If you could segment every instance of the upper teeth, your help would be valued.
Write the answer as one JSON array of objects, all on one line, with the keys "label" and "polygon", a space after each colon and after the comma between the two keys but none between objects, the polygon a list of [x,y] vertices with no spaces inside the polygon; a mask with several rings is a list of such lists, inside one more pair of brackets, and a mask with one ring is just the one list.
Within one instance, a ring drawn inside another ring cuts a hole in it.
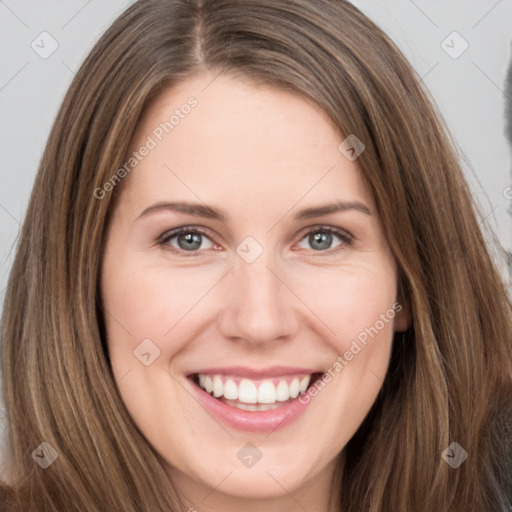
[{"label": "upper teeth", "polygon": [[223,397],[229,400],[238,400],[245,403],[252,404],[258,403],[265,404],[271,404],[277,401],[284,401],[295,398],[300,394],[305,392],[311,379],[311,375],[296,377],[286,380],[285,378],[275,379],[264,379],[260,381],[255,381],[245,378],[236,378],[217,375],[207,375],[199,374],[199,385],[209,393],[213,393],[214,397]]}]

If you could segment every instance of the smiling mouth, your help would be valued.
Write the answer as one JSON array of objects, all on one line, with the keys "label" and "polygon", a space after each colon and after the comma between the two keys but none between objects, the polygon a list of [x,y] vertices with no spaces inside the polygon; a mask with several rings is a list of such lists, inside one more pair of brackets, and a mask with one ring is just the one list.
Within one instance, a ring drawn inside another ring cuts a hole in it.
[{"label": "smiling mouth", "polygon": [[307,374],[288,375],[274,378],[254,379],[233,375],[215,374],[193,374],[189,376],[193,383],[211,396],[224,403],[238,409],[254,412],[265,411],[278,408],[291,402],[304,393],[322,376],[322,371],[317,373]]}]

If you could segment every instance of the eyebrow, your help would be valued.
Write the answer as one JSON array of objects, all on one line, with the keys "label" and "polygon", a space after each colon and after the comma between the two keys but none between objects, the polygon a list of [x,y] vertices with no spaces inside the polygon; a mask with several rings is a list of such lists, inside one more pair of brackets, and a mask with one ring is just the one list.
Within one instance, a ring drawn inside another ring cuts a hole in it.
[{"label": "eyebrow", "polygon": [[294,218],[297,220],[303,220],[339,212],[353,210],[363,213],[370,216],[372,215],[371,209],[366,205],[357,201],[338,201],[336,202],[314,207],[307,208],[299,211]]},{"label": "eyebrow", "polygon": [[[199,203],[181,202],[160,202],[146,208],[139,216],[138,219],[152,213],[163,211],[172,211],[225,222],[228,215],[220,209]],[[372,212],[368,206],[358,201],[338,201],[333,203],[317,206],[305,208],[296,213],[294,217],[295,220],[302,220],[309,219],[343,211],[354,210],[371,216]]]}]

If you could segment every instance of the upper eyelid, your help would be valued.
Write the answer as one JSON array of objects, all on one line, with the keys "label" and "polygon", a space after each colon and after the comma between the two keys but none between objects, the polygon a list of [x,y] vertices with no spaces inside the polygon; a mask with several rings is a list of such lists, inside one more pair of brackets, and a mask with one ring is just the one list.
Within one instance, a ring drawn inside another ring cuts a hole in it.
[{"label": "upper eyelid", "polygon": [[196,231],[206,235],[209,231],[209,229],[205,227],[196,225],[185,225],[179,227],[167,230],[164,232],[162,234],[158,239],[164,239],[178,235],[182,232],[186,232],[190,231],[191,232]]}]

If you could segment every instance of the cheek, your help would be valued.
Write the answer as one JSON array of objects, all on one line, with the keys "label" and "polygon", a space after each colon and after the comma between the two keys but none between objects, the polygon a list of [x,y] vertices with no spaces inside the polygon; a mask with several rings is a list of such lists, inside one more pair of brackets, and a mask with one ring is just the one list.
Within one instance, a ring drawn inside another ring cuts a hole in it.
[{"label": "cheek", "polygon": [[[328,329],[325,340],[334,350],[336,354],[332,359],[323,380],[325,384],[332,382],[331,391],[340,395],[336,403],[340,404],[340,411],[347,412],[342,403],[349,409],[354,403],[359,405],[350,411],[355,414],[353,424],[360,422],[373,403],[384,380],[390,357],[394,332],[394,320],[402,306],[396,302],[396,273],[392,260],[381,259],[378,265],[363,265],[343,268],[338,272],[323,276],[317,272],[313,285],[307,286],[304,281],[303,296],[308,292],[308,306]],[[323,389],[321,381],[317,389]]]},{"label": "cheek", "polygon": [[103,294],[106,313],[106,320],[111,348],[115,351],[119,341],[129,339],[135,344],[133,348],[145,338],[160,340],[160,349],[172,350],[179,347],[168,346],[172,337],[170,333],[180,322],[197,304],[211,286],[212,278],[200,272],[193,272],[189,269],[174,271],[160,267],[120,262],[115,267],[107,265],[103,281]]},{"label": "cheek", "polygon": [[[297,289],[297,294],[302,297],[307,297],[307,306],[324,325],[328,330],[327,336],[339,354],[349,349],[352,341],[357,338],[363,343],[379,335],[381,339],[392,337],[393,323],[396,312],[396,272],[392,261],[382,258],[378,263],[340,266],[336,271],[321,272],[313,270],[309,276],[305,275]],[[370,329],[372,336],[367,333]]]},{"label": "cheek", "polygon": [[336,349],[339,354],[346,354],[347,360],[351,360],[353,355],[375,350],[382,351],[382,345],[389,345],[393,336],[393,326],[397,308],[396,299],[396,291],[393,281],[380,283],[373,280],[369,282],[364,281],[355,282],[352,287],[348,282],[344,291],[340,293],[336,315],[332,312],[336,335]]},{"label": "cheek", "polygon": [[[102,281],[103,298],[109,355],[120,395],[130,414],[147,439],[158,440],[162,438],[161,425],[155,418],[159,418],[164,404],[176,404],[176,384],[169,374],[169,363],[184,347],[188,339],[186,334],[187,322],[182,320],[198,301],[204,288],[197,279],[194,287],[194,277],[184,272],[171,272],[160,267],[144,265],[135,258],[105,259]],[[170,437],[179,437],[172,422],[168,433]]]},{"label": "cheek", "polygon": [[[312,400],[313,414],[326,417],[324,404],[328,403],[328,419],[323,426],[323,436],[329,440],[332,453],[339,453],[359,428],[375,402],[384,381],[389,363],[394,333],[394,319],[401,306],[396,303],[395,275],[393,266],[385,267],[381,266],[380,271],[370,272],[346,272],[338,278],[317,282],[313,288],[317,294],[309,295],[311,299],[310,306],[329,328],[329,332],[324,341],[330,345],[334,354],[323,376],[309,391]],[[324,293],[320,293],[320,285],[323,285]]]}]

